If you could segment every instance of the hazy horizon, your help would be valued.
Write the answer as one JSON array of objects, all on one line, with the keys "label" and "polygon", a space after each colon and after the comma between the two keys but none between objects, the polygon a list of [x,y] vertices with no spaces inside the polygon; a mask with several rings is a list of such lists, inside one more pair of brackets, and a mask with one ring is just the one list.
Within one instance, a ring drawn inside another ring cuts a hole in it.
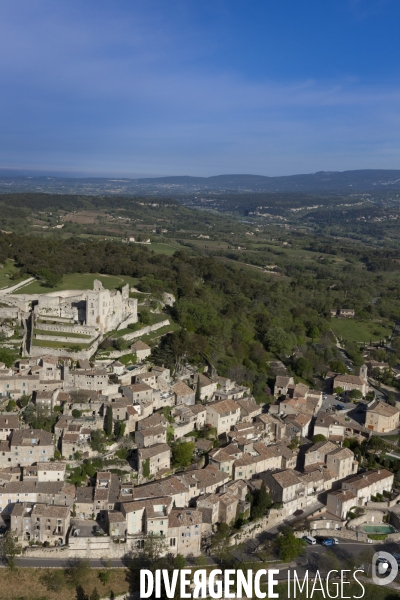
[{"label": "hazy horizon", "polygon": [[396,169],[400,163],[400,81],[397,73],[400,55],[397,26],[400,16],[400,4],[394,0],[339,0],[333,4],[314,0],[304,3],[228,0],[192,2],[151,0],[140,2],[95,0],[63,2],[17,0],[3,5],[0,31],[4,50],[0,58],[2,120],[0,124],[0,166],[4,169],[29,170],[88,176],[141,178],[178,175],[209,176],[225,173],[256,173],[270,177],[321,171],[339,171],[359,169]]}]

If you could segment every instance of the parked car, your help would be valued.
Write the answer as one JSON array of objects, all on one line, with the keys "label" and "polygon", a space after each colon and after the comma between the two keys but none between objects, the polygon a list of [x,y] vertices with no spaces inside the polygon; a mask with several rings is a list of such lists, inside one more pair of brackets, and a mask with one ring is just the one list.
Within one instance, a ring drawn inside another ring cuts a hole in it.
[{"label": "parked car", "polygon": [[338,410],[344,410],[345,408],[345,406],[341,404],[337,404],[336,406]]},{"label": "parked car", "polygon": [[326,546],[330,546],[337,545],[339,542],[337,538],[327,538],[322,541],[322,545]]},{"label": "parked car", "polygon": [[313,537],[309,535],[303,537],[304,540],[311,545],[315,545],[316,543],[316,539]]}]

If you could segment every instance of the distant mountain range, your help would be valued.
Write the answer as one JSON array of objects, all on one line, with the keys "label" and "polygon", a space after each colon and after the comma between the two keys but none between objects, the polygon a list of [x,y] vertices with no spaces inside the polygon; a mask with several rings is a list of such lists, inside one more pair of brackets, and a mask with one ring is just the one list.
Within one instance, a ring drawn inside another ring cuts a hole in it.
[{"label": "distant mountain range", "polygon": [[296,192],[338,194],[343,193],[400,190],[400,170],[378,170],[372,169],[337,172],[322,171],[309,174],[273,177],[245,174],[222,175],[209,177],[175,176],[152,178],[87,178],[40,176],[26,176],[0,169],[0,193],[15,192],[33,192],[83,194],[129,194],[158,194],[167,195],[208,192],[217,193]]}]

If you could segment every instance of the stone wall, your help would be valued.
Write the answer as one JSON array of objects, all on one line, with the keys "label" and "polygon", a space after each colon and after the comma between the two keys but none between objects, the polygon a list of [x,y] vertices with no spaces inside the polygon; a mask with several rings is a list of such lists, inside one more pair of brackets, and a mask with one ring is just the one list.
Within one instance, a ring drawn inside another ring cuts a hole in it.
[{"label": "stone wall", "polygon": [[170,325],[169,318],[158,323],[148,326],[141,328],[141,329],[125,335],[124,334],[123,338],[128,341],[130,340],[134,340],[142,336],[162,328],[166,326]]},{"label": "stone wall", "polygon": [[15,320],[19,318],[19,309],[16,307],[11,307],[6,306],[8,307],[0,307],[0,319],[11,319]]},{"label": "stone wall", "polygon": [[367,523],[380,523],[383,521],[383,517],[387,514],[388,510],[367,510],[364,514],[349,521],[347,525],[349,528],[354,529],[360,525]]},{"label": "stone wall", "polygon": [[386,509],[395,506],[400,499],[400,494],[391,500],[387,500],[382,502],[374,502],[370,501],[366,503],[366,507],[368,508],[377,509]]},{"label": "stone wall", "polygon": [[59,343],[85,344],[91,343],[93,336],[89,338],[72,337],[64,336],[55,336],[51,335],[39,334],[34,333],[34,339],[41,340],[58,342]]},{"label": "stone wall", "polygon": [[[89,348],[75,352],[73,352],[69,349],[65,348],[53,348],[41,346],[35,346],[31,345],[29,351],[29,356],[34,357],[40,357],[46,354],[50,354],[53,356],[62,357],[66,356],[75,359],[90,359],[95,352],[97,351],[98,347],[102,340],[104,336],[99,336],[91,345]],[[74,343],[79,344],[78,338],[74,338]],[[65,341],[65,338],[62,340]]]},{"label": "stone wall", "polygon": [[53,323],[37,323],[36,321],[35,326],[36,328],[43,331],[47,331],[65,333],[75,333],[95,337],[98,333],[95,327],[91,327],[83,325],[75,324],[72,325],[66,324],[65,325],[59,322],[55,324]]},{"label": "stone wall", "polygon": [[239,532],[233,535],[230,539],[231,545],[237,545],[250,539],[253,539],[264,531],[282,523],[283,521],[283,512],[280,508],[279,510],[271,510],[268,516],[262,518],[256,521],[243,526]]}]

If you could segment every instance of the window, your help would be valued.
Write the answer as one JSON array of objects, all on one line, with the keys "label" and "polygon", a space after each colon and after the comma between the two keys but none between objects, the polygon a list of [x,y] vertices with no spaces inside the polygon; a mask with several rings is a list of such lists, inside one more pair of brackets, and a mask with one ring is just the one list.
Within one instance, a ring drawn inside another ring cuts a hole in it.
[{"label": "window", "polygon": [[176,546],[176,538],[170,538],[170,547],[172,547]]}]

